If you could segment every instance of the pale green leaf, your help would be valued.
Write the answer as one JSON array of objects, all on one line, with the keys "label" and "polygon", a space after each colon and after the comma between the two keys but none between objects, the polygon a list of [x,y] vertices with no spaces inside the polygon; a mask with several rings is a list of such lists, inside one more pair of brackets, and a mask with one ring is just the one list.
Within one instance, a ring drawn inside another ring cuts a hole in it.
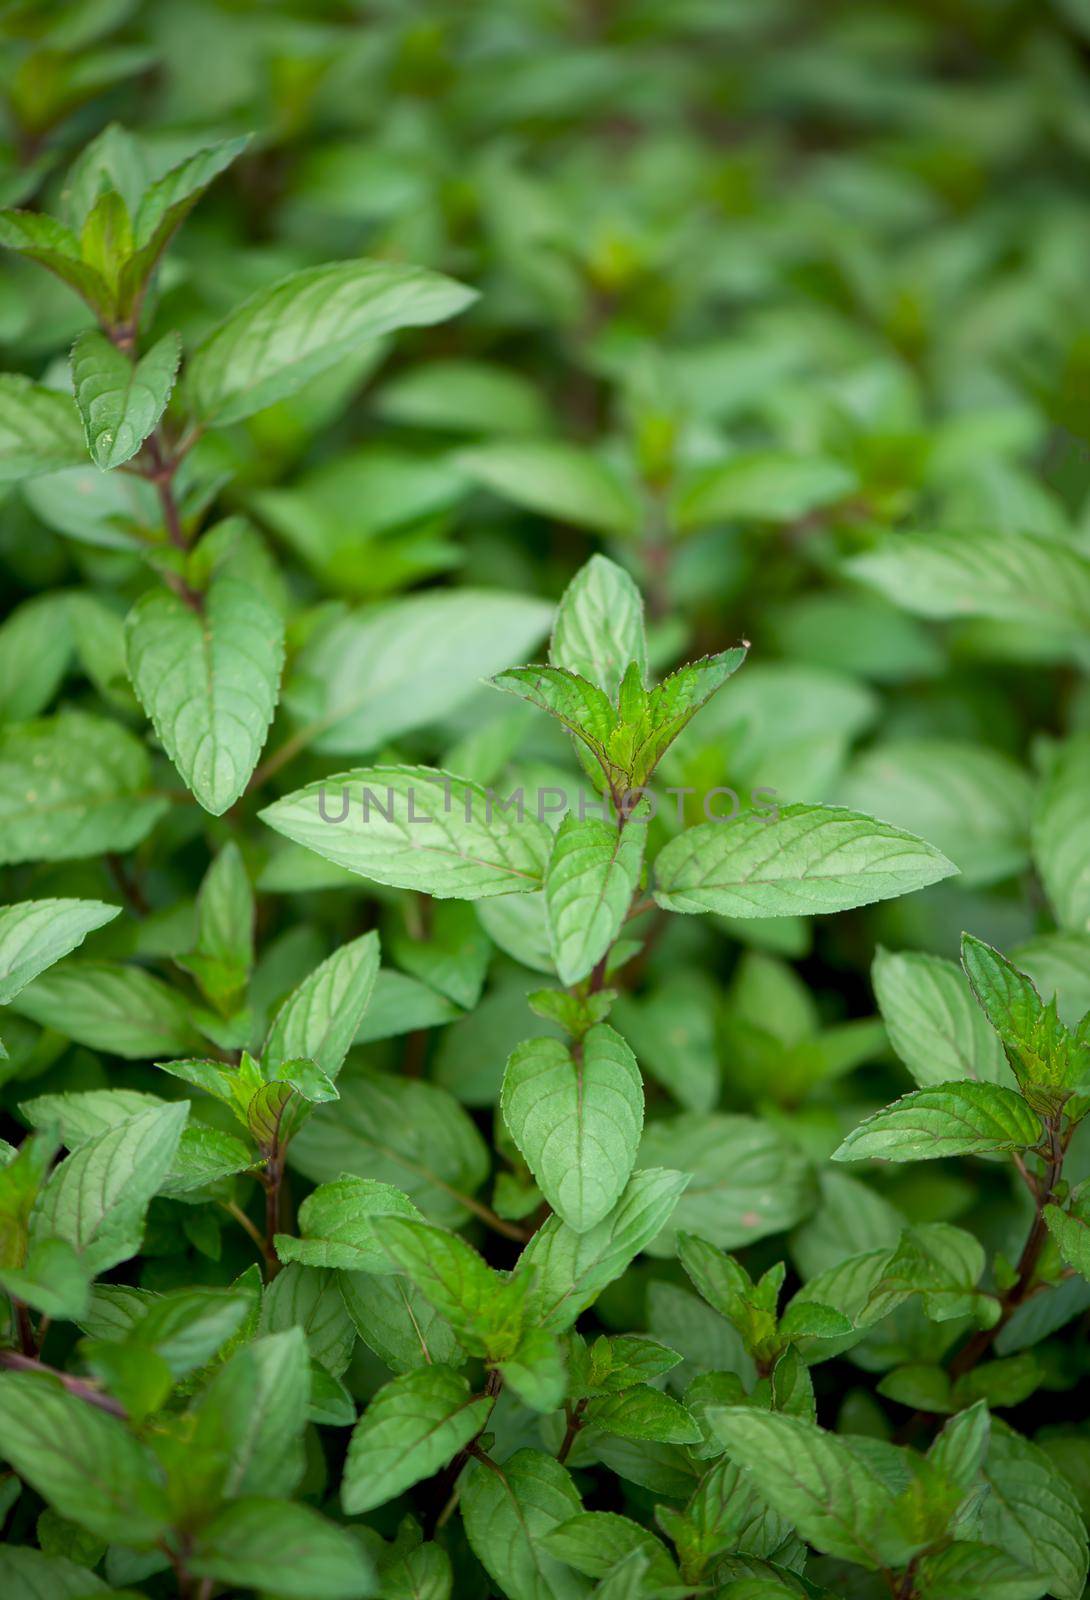
[{"label": "pale green leaf", "polygon": [[670,1223],[656,1238],[650,1253],[663,1256],[673,1254],[678,1230],[691,1231],[728,1251],[792,1226],[812,1209],[813,1176],[805,1157],[772,1126],[749,1116],[685,1113],[648,1124],[639,1153],[640,1166],[654,1167],[669,1161],[691,1176]]},{"label": "pale green leaf", "polygon": [[477,446],[459,453],[458,464],[472,479],[517,505],[564,523],[618,535],[633,535],[639,526],[639,505],[634,490],[603,460],[586,448],[551,440],[503,440]]},{"label": "pale green leaf", "polygon": [[359,875],[395,887],[420,889],[438,898],[474,899],[541,888],[553,839],[545,823],[530,815],[504,809],[499,799],[480,786],[424,767],[378,767],[350,772],[300,790],[264,809],[260,815],[272,829]]},{"label": "pale green leaf", "polygon": [[229,808],[243,791],[257,763],[276,704],[283,656],[283,619],[256,588],[226,573],[215,576],[198,613],[167,590],[152,590],[138,601],[126,623],[127,660],[133,685],[168,755],[202,806],[217,816]]},{"label": "pale green leaf", "polygon": [[906,829],[934,844],[955,864],[966,885],[985,885],[1010,877],[1028,865],[1030,812],[1033,788],[1030,778],[1018,764],[999,751],[958,740],[908,739],[880,744],[858,756],[847,771],[838,799],[848,808]]},{"label": "pale green leaf", "polygon": [[1025,533],[1001,534],[988,531],[924,534],[899,533],[876,550],[853,558],[848,565],[850,573],[876,588],[903,609],[929,618],[985,617],[1004,622],[1029,625],[1052,637],[1076,639],[1090,628],[1090,561],[1075,545],[1062,540]]},{"label": "pale green leaf", "polygon": [[168,808],[168,799],[152,792],[149,757],[142,743],[118,724],[83,712],[66,710],[51,718],[9,726],[0,733],[0,861],[68,860],[130,850],[143,839]]},{"label": "pale green leaf", "polygon": [[1061,928],[1077,932],[1090,932],[1090,821],[1085,800],[1090,786],[1090,736],[1082,734],[1062,744],[1038,794],[1033,823],[1033,855],[1043,883]]},{"label": "pale green leaf", "polygon": [[392,1075],[369,1072],[355,1074],[343,1084],[337,1105],[319,1109],[292,1141],[289,1160],[317,1184],[345,1174],[377,1179],[403,1191],[433,1221],[458,1227],[469,1216],[465,1201],[481,1186],[489,1170],[488,1151],[472,1120],[453,1097],[435,1085]]},{"label": "pale green leaf", "polygon": [[587,977],[612,945],[620,931],[639,881],[646,838],[646,821],[638,814],[631,817],[623,828],[592,815],[581,820],[571,812],[563,820],[554,841],[544,885],[552,954],[561,982],[567,987]]},{"label": "pale green leaf", "polygon": [[142,968],[76,958],[67,960],[35,979],[11,1003],[19,1013],[87,1047],[134,1059],[183,1054],[201,1044],[190,1019],[191,1006],[180,992]]},{"label": "pale green leaf", "polygon": [[119,914],[119,908],[96,900],[48,899],[22,902],[0,909],[0,1004],[8,1005],[30,981],[79,946],[88,934],[110,922]]},{"label": "pale green leaf", "polygon": [[252,295],[209,334],[190,360],[186,394],[199,419],[221,425],[243,419],[297,391],[310,380],[380,336],[401,327],[430,325],[457,314],[475,298],[474,292],[441,275],[399,263],[359,259],[308,268]]},{"label": "pale green leaf", "polygon": [[596,554],[574,575],[557,608],[549,655],[550,664],[580,676],[601,688],[613,700],[623,676],[630,662],[636,662],[642,681],[647,669],[642,596],[628,572],[601,554]]},{"label": "pale green leaf", "polygon": [[525,1308],[527,1319],[553,1331],[563,1332],[634,1259],[653,1242],[666,1225],[690,1179],[687,1174],[671,1170],[651,1169],[635,1171],[616,1206],[601,1222],[579,1235],[557,1216],[550,1217],[535,1233],[519,1260],[518,1273],[530,1279]]},{"label": "pale green leaf", "polygon": [[348,612],[317,631],[299,655],[287,695],[290,707],[294,685],[303,691],[300,710],[313,726],[313,748],[332,754],[362,756],[413,729],[446,716],[479,690],[481,680],[525,657],[546,633],[552,608],[538,599],[511,592],[463,588],[412,595],[375,608]]},{"label": "pale green leaf", "polygon": [[737,917],[829,913],[916,891],[951,875],[956,869],[935,847],[893,826],[835,807],[790,804],[770,815],[748,811],[733,821],[702,824],[686,830],[665,847],[655,862],[656,899],[665,909],[684,912],[710,911]]},{"label": "pale green leaf", "polygon": [[331,1078],[336,1078],[371,1001],[378,972],[380,953],[378,935],[372,932],[342,946],[307,977],[282,1004],[271,1025],[261,1056],[266,1072],[289,1060],[310,1059]]},{"label": "pale green leaf", "polygon": [[980,1080],[1014,1086],[1014,1079],[996,1035],[972,995],[960,967],[945,958],[920,952],[890,952],[879,948],[871,970],[872,983],[892,1046],[922,1088],[960,1078]]},{"label": "pale green leaf", "polygon": [[0,373],[0,485],[86,463],[87,449],[79,414],[71,395],[35,384],[20,374]]},{"label": "pale green leaf", "polygon": [[596,1024],[573,1046],[552,1038],[531,1039],[518,1047],[507,1062],[501,1101],[504,1120],[548,1202],[575,1232],[584,1233],[601,1221],[616,1204],[630,1176],[638,1148],[643,1121],[643,1089],[634,1056],[622,1037],[606,1024]]},{"label": "pale green leaf", "polygon": [[880,1159],[898,1161],[938,1159],[954,1155],[994,1153],[1032,1148],[1043,1135],[1040,1119],[1018,1092],[997,1083],[956,1080],[912,1092],[867,1119],[850,1133],[834,1153],[833,1160]]},{"label": "pale green leaf", "polygon": [[135,363],[103,334],[89,329],[76,340],[71,356],[73,385],[76,401],[84,424],[87,446],[96,464],[103,469],[116,468],[132,458],[156,427],[169,400],[181,357],[181,336],[169,332]]},{"label": "pale green leaf", "polygon": [[850,496],[857,486],[856,475],[840,463],[820,457],[795,456],[777,451],[756,451],[701,470],[683,485],[677,497],[675,513],[679,529],[688,530],[720,522],[741,519],[788,523],[812,511]]},{"label": "pale green leaf", "polygon": [[89,1275],[96,1275],[136,1254],[141,1244],[147,1207],[170,1169],[189,1110],[186,1101],[141,1112],[83,1144],[56,1168],[37,1197],[30,1219],[31,1243],[59,1237],[75,1249]]}]

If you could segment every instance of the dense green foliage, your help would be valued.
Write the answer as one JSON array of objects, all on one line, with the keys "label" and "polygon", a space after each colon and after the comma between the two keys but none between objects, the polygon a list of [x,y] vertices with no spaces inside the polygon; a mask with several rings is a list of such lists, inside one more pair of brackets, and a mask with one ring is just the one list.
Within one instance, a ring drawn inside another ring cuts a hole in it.
[{"label": "dense green foliage", "polygon": [[0,1591],[6,1600],[253,1595],[315,1600],[684,1600],[1080,1600],[1087,1588],[1090,1359],[1090,321],[1087,316],[1090,6],[1083,0],[807,5],[804,0],[9,0],[0,6],[0,562],[8,605],[0,630]]}]

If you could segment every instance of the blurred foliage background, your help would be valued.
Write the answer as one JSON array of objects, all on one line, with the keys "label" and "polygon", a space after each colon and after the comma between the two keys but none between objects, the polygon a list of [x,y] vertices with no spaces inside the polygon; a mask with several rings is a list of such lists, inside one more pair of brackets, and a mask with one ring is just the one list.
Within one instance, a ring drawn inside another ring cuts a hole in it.
[{"label": "blurred foliage background", "polygon": [[[876,943],[955,956],[963,927],[1019,957],[1074,1017],[1090,1007],[1090,849],[1031,851],[1034,818],[1065,760],[1063,805],[1085,820],[1090,616],[1090,205],[1090,5],[1084,0],[919,0],[882,4],[764,0],[420,0],[410,3],[85,0],[0,6],[1,202],[56,210],[70,162],[115,122],[136,131],[155,172],[213,139],[254,130],[252,146],[189,219],[156,285],[146,338],[179,327],[189,345],[247,293],[307,264],[362,254],[435,266],[480,291],[467,315],[356,354],[288,400],[198,444],[180,483],[189,517],[244,514],[256,531],[251,559],[292,602],[285,698],[269,750],[306,727],[329,671],[326,622],[427,585],[495,587],[553,600],[597,548],[631,568],[647,594],[655,666],[750,639],[750,661],[671,754],[666,778],[680,787],[772,787],[785,799],[839,801],[914,829],[952,856],[963,875],[917,896],[821,924],[680,919],[649,943],[616,1016],[659,1086],[686,1110],[758,1109],[819,1160],[862,1113],[909,1085],[876,1020],[868,970]],[[68,704],[99,694],[117,717],[142,728],[113,632],[148,573],[117,531],[149,512],[143,482],[87,468],[4,491],[0,546],[7,603],[40,605],[77,591],[96,605],[52,615],[58,641],[52,666],[0,633],[0,702],[8,716],[37,715],[64,679]],[[485,1118],[507,1051],[525,1032],[526,933],[490,917],[487,932],[502,951],[483,1004],[469,1016],[441,996],[410,1035],[436,1080]],[[394,914],[384,897],[350,897],[255,826],[246,847],[259,875],[262,937],[280,939],[267,993],[321,955],[321,942]],[[235,825],[180,806],[133,868],[154,913],[135,934],[101,934],[97,948],[159,961],[184,948],[196,868]],[[459,756],[483,776],[547,774],[566,760],[560,739],[481,689],[423,730],[398,731],[397,754]],[[8,256],[0,265],[2,365],[54,383],[88,315],[72,293],[33,265]],[[1002,1178],[943,1165],[875,1179],[880,1194],[912,1220],[970,1223],[996,1248],[1020,1237],[1025,1219]],[[84,1053],[49,1051],[28,1023],[12,1061],[45,1088],[94,1086],[102,1069]],[[268,773],[266,797],[346,764],[302,739],[286,773]],[[103,893],[105,867],[63,867],[64,893]],[[1060,1415],[1082,1366],[1071,1350],[1050,1372]],[[50,865],[12,871],[13,894],[51,894]],[[851,1206],[833,1184],[820,1225],[843,1231]],[[599,1307],[623,1326],[636,1272]],[[385,1066],[402,1061],[401,1035],[363,1042]],[[909,1334],[877,1364],[923,1356]],[[678,1341],[665,1293],[657,1332]],[[149,1282],[187,1271],[152,1259]],[[386,954],[412,973],[410,941]]]}]

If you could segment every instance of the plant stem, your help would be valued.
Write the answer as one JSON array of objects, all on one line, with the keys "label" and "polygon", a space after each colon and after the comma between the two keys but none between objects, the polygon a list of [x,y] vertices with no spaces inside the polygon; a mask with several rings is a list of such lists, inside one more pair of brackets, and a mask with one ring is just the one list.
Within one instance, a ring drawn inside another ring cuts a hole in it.
[{"label": "plant stem", "polygon": [[265,1232],[263,1249],[266,1265],[266,1278],[269,1282],[278,1274],[281,1265],[276,1252],[275,1237],[281,1230],[281,1200],[283,1176],[283,1159],[279,1151],[275,1151],[268,1159],[262,1175],[266,1201],[265,1214]]},{"label": "plant stem", "polygon": [[1032,1183],[1035,1195],[1035,1216],[1017,1264],[1015,1281],[1001,1297],[999,1317],[991,1327],[978,1330],[954,1357],[949,1369],[950,1377],[955,1380],[973,1369],[990,1350],[994,1341],[1018,1308],[1034,1294],[1033,1280],[1048,1233],[1044,1214],[1046,1206],[1053,1202],[1065,1155],[1065,1143],[1060,1134],[1061,1112],[1055,1112],[1045,1118],[1048,1140],[1045,1172],[1042,1179]]},{"label": "plant stem", "polygon": [[36,1359],[38,1354],[38,1341],[35,1335],[27,1304],[12,1295],[11,1303],[21,1350],[25,1356]]},{"label": "plant stem", "polygon": [[556,1458],[559,1463],[563,1464],[569,1455],[577,1437],[583,1425],[583,1418],[589,1401],[585,1398],[578,1401],[575,1406],[567,1410],[567,1429]]},{"label": "plant stem", "polygon": [[220,1202],[223,1207],[244,1230],[256,1245],[261,1256],[266,1265],[270,1265],[266,1247],[266,1242],[264,1236],[247,1214],[233,1201]]},{"label": "plant stem", "polygon": [[46,1374],[56,1379],[68,1392],[103,1411],[123,1419],[128,1415],[119,1402],[103,1392],[94,1384],[48,1366],[34,1357],[7,1350],[0,1350],[0,1368],[16,1371],[28,1371]]}]

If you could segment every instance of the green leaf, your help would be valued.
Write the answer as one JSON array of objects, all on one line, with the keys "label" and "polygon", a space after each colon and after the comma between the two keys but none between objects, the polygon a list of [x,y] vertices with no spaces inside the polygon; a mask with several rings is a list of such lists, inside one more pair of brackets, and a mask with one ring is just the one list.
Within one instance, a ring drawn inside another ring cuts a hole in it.
[{"label": "green leaf", "polygon": [[234,1501],[197,1533],[187,1560],[188,1570],[196,1577],[210,1577],[232,1586],[274,1591],[285,1600],[360,1600],[374,1593],[374,1570],[360,1543],[347,1531],[303,1503],[252,1497]]},{"label": "green leaf", "polygon": [[445,717],[478,692],[481,680],[525,656],[546,633],[553,608],[539,600],[513,592],[468,588],[434,590],[332,618],[315,633],[300,653],[288,691],[289,705],[296,684],[315,750],[359,757],[413,729]]},{"label": "green leaf", "polygon": [[642,1166],[656,1167],[668,1160],[692,1176],[669,1225],[655,1239],[652,1255],[673,1255],[678,1230],[692,1231],[723,1249],[733,1249],[793,1225],[812,1209],[813,1179],[809,1166],[796,1147],[769,1124],[747,1116],[682,1114],[650,1123],[645,1131],[638,1160]]},{"label": "green leaf", "polygon": [[508,692],[549,713],[583,743],[608,777],[623,783],[626,774],[611,761],[608,748],[619,723],[618,714],[603,691],[591,682],[561,668],[541,666],[515,667],[495,675],[491,681],[496,688]]},{"label": "green leaf", "polygon": [[195,976],[204,994],[227,1015],[241,999],[253,965],[254,923],[254,905],[253,894],[241,852],[233,840],[218,853],[202,882],[197,898],[197,939],[195,947],[179,963]]},{"label": "green leaf", "polygon": [[30,1221],[31,1243],[59,1238],[72,1245],[89,1275],[96,1275],[136,1254],[141,1245],[147,1208],[171,1166],[189,1107],[186,1102],[154,1108],[135,1116],[83,1144],[57,1167],[39,1194]]},{"label": "green leaf", "polygon": [[837,462],[819,457],[795,456],[777,451],[756,451],[701,470],[683,486],[677,498],[675,513],[679,530],[687,530],[739,519],[790,523],[814,510],[849,497],[858,486],[855,474]]},{"label": "green leaf", "polygon": [[378,935],[372,932],[343,945],[309,975],[282,1004],[272,1023],[261,1055],[267,1071],[291,1059],[311,1059],[332,1079],[336,1078],[371,1001],[378,972],[380,953]]},{"label": "green leaf", "polygon": [[252,1340],[234,1352],[213,1377],[199,1400],[195,1438],[198,1443],[209,1441],[220,1459],[218,1489],[224,1496],[291,1494],[304,1470],[303,1439],[310,1387],[310,1361],[304,1328],[294,1325]]},{"label": "green leaf", "polygon": [[611,1512],[580,1512],[544,1536],[543,1544],[547,1550],[580,1572],[591,1577],[604,1577],[633,1551],[643,1551],[647,1557],[645,1576],[657,1588],[681,1587],[679,1576],[662,1543],[652,1532],[627,1518]]},{"label": "green leaf", "polygon": [[1038,794],[1033,821],[1033,850],[1035,862],[1061,928],[1082,932],[1090,931],[1090,824],[1087,820],[1085,798],[1090,780],[1090,736],[1078,735],[1062,744]]},{"label": "green leaf", "polygon": [[552,1209],[577,1233],[585,1233],[609,1213],[624,1190],[636,1158],[643,1121],[643,1091],[638,1066],[624,1039],[606,1024],[596,1024],[572,1047],[552,1038],[531,1039],[518,1047],[507,1062],[500,1105],[507,1126]]},{"label": "green leaf", "polygon": [[403,1193],[390,1185],[361,1177],[346,1177],[317,1187],[300,1205],[297,1221],[298,1234],[276,1234],[276,1246],[281,1261],[296,1261],[306,1266],[374,1273],[391,1271],[387,1254],[371,1230],[370,1218],[390,1214],[419,1217],[417,1209]]},{"label": "green leaf", "polygon": [[485,1427],[494,1402],[490,1396],[472,1396],[467,1380],[448,1367],[435,1364],[396,1377],[375,1395],[351,1434],[341,1488],[342,1505],[349,1515],[357,1515],[396,1497],[413,1484],[438,1472]]},{"label": "green leaf", "polygon": [[109,1593],[108,1586],[93,1571],[60,1555],[47,1555],[38,1549],[10,1544],[0,1550],[0,1587],[9,1600],[87,1600],[96,1595]]},{"label": "green leaf", "polygon": [[119,908],[95,900],[49,899],[23,902],[0,909],[0,1005],[8,1005],[31,980],[78,947],[88,934],[110,922],[119,914]]},{"label": "green leaf", "polygon": [[549,656],[550,663],[592,682],[614,700],[628,664],[636,662],[642,682],[647,670],[642,597],[628,572],[604,556],[596,554],[574,575],[557,608]]},{"label": "green leaf", "polygon": [[985,617],[1003,622],[1028,625],[1052,638],[1075,640],[1090,628],[1090,562],[1074,545],[1061,540],[1024,533],[1017,534],[960,530],[954,534],[898,534],[878,549],[853,558],[848,564],[848,572],[879,590],[901,608],[928,618]]},{"label": "green leaf", "polygon": [[878,817],[931,841],[955,864],[967,886],[986,885],[1008,878],[1029,865],[1029,821],[1034,786],[1022,767],[998,751],[957,740],[903,739],[877,745],[856,758],[845,776],[838,798],[854,811]]},{"label": "green leaf", "polygon": [[1080,1600],[1087,1577],[1087,1534],[1074,1492],[1043,1451],[1000,1423],[995,1422],[983,1476],[989,1490],[973,1520],[971,1532],[986,1543],[998,1547],[1047,1582],[1049,1594],[1060,1600]]},{"label": "green leaf", "polygon": [[953,961],[920,952],[891,952],[878,948],[871,971],[873,986],[892,1046],[908,1068],[918,1085],[925,1088],[962,1078],[1014,1086],[1014,1081],[998,1039],[974,1000],[961,970]]},{"label": "green leaf", "polygon": [[536,1232],[519,1259],[517,1274],[530,1280],[525,1308],[527,1319],[557,1333],[568,1329],[605,1288],[623,1273],[631,1261],[656,1238],[668,1221],[689,1181],[687,1173],[651,1169],[634,1172],[612,1213],[581,1235],[553,1215]]},{"label": "green leaf", "polygon": [[141,841],[168,808],[167,798],[151,793],[150,763],[145,748],[129,731],[106,719],[68,709],[51,718],[14,725],[0,731],[0,861],[67,860],[128,851]]},{"label": "green leaf", "polygon": [[90,330],[80,335],[73,347],[71,358],[75,397],[84,424],[87,446],[95,463],[102,469],[116,468],[133,457],[157,425],[170,398],[181,357],[181,341],[178,333],[168,333],[135,363],[100,332]]},{"label": "green leaf", "polygon": [[951,875],[957,869],[931,845],[890,825],[837,808],[790,803],[771,816],[749,811],[731,822],[701,824],[685,831],[664,848],[655,862],[656,899],[665,909],[683,912],[711,911],[741,918],[835,912],[916,891]]},{"label": "green leaf", "polygon": [[555,1336],[540,1328],[526,1328],[512,1354],[496,1366],[506,1385],[527,1407],[544,1414],[559,1410],[567,1391],[567,1368],[561,1343]]},{"label": "green leaf", "polygon": [[98,311],[107,312],[110,305],[110,291],[105,281],[94,267],[82,260],[79,240],[71,230],[56,220],[41,213],[22,210],[0,211],[0,244],[40,264],[73,289]]},{"label": "green leaf", "polygon": [[646,822],[634,815],[623,828],[597,817],[578,818],[570,812],[563,820],[554,841],[545,883],[551,949],[561,983],[569,986],[588,976],[613,943],[623,924],[640,877],[646,834]]},{"label": "green leaf", "polygon": [[386,419],[405,426],[462,433],[542,433],[548,422],[546,405],[534,384],[509,367],[473,359],[430,360],[391,377],[376,396],[376,410]]},{"label": "green leaf", "polygon": [[590,1584],[549,1552],[544,1543],[546,1535],[583,1509],[567,1468],[537,1449],[520,1449],[501,1465],[474,1461],[467,1467],[460,1498],[464,1526],[472,1550],[502,1592],[513,1600],[576,1600],[589,1592]]},{"label": "green leaf", "polygon": [[410,928],[408,913],[404,921],[399,919],[386,935],[388,952],[399,966],[465,1010],[472,1010],[479,1001],[493,951],[492,943],[482,927],[474,908],[468,904],[452,901],[435,903],[424,927]]},{"label": "green leaf", "polygon": [[420,1292],[450,1325],[462,1346],[471,1353],[497,1361],[511,1357],[517,1347],[522,1324],[524,1281],[500,1277],[462,1237],[421,1220],[389,1214],[374,1217],[372,1231],[396,1269],[405,1273]]},{"label": "green leaf", "polygon": [[1065,1264],[1086,1278],[1090,1279],[1090,1226],[1084,1216],[1065,1212],[1055,1204],[1045,1206],[1044,1215],[1048,1229]]},{"label": "green leaf", "polygon": [[499,440],[459,452],[457,464],[470,478],[521,507],[565,523],[618,535],[633,535],[639,526],[639,507],[635,493],[617,473],[588,449],[553,440]]},{"label": "green leaf", "polygon": [[[683,665],[650,691],[645,703],[637,685],[636,708],[626,706],[626,688],[621,691],[621,710],[631,730],[627,735],[632,751],[629,768],[632,786],[640,787],[647,783],[664,753],[691,720],[744,662],[749,647],[744,645]],[[614,758],[619,759],[623,735],[613,741]]]},{"label": "green leaf", "polygon": [[876,1571],[885,1564],[878,1526],[892,1508],[892,1495],[870,1467],[855,1455],[848,1441],[795,1417],[765,1412],[746,1405],[712,1412],[711,1422],[734,1463],[744,1469],[763,1497],[818,1550]]},{"label": "green leaf", "polygon": [[278,1274],[265,1291],[261,1307],[260,1332],[267,1333],[298,1327],[304,1329],[310,1356],[337,1377],[348,1367],[355,1341],[355,1331],[339,1290],[336,1273],[291,1264]]},{"label": "green leaf", "polygon": [[225,573],[214,577],[198,614],[176,595],[164,590],[152,590],[138,601],[126,623],[126,655],[132,684],[172,762],[202,806],[219,816],[240,797],[257,763],[276,704],[283,656],[283,620],[261,593],[247,583]]},{"label": "green leaf", "polygon": [[0,374],[0,485],[86,463],[87,449],[78,411],[70,395],[35,384],[20,374]]},{"label": "green leaf", "polygon": [[1044,1592],[1042,1580],[1003,1551],[992,1545],[959,1540],[941,1552],[923,1557],[916,1568],[920,1592],[928,1600],[979,1600],[979,1596],[987,1596],[989,1600],[1039,1600]]},{"label": "green leaf", "polygon": [[461,1364],[464,1355],[449,1324],[406,1278],[399,1276],[377,1277],[372,1274],[339,1272],[338,1282],[345,1305],[363,1342],[396,1374],[436,1363]]},{"label": "green leaf", "polygon": [[116,1418],[66,1392],[57,1381],[43,1374],[0,1372],[0,1455],[61,1514],[102,1538],[138,1548],[149,1546],[165,1533],[171,1512],[152,1456]]},{"label": "green leaf", "polygon": [[1024,1093],[1044,1108],[1076,1087],[1085,1076],[1089,1059],[1085,1045],[1060,1023],[1054,999],[1046,1007],[1031,980],[995,949],[966,933],[962,940],[962,962],[976,998],[998,1034]]},{"label": "green leaf", "polygon": [[677,1401],[649,1385],[640,1384],[625,1391],[593,1402],[586,1413],[586,1426],[600,1432],[631,1439],[683,1444],[700,1443],[702,1431],[689,1411]]},{"label": "green leaf", "polygon": [[133,1060],[185,1052],[200,1044],[190,1019],[191,1007],[182,994],[140,967],[71,958],[37,978],[12,1001],[15,1010],[79,1043]]},{"label": "green leaf", "polygon": [[390,262],[355,260],[308,268],[252,295],[209,334],[191,358],[187,374],[187,397],[200,421],[222,425],[243,419],[296,392],[310,380],[379,337],[398,328],[430,325],[457,314],[475,299],[474,292],[439,274]]},{"label": "green leaf", "polygon": [[384,1181],[403,1191],[433,1221],[455,1227],[465,1222],[469,1213],[465,1202],[482,1184],[489,1170],[489,1154],[472,1120],[452,1096],[433,1084],[385,1074],[359,1071],[344,1084],[337,1106],[318,1112],[293,1140],[288,1160],[314,1182],[321,1183],[336,1175],[355,1175]]},{"label": "green leaf", "polygon": [[915,1091],[868,1118],[847,1136],[833,1155],[833,1160],[855,1160],[873,1158],[896,1161],[939,1159],[954,1155],[994,1153],[1032,1148],[1042,1136],[1041,1120],[1019,1093],[998,1084],[960,1080]]},{"label": "green leaf", "polygon": [[261,811],[261,818],[274,830],[363,877],[397,887],[423,890],[438,898],[474,899],[541,888],[553,839],[545,823],[529,815],[508,814],[489,790],[430,768],[392,766],[358,770],[297,791]]},{"label": "green leaf", "polygon": [[120,276],[122,301],[127,307],[138,299],[145,282],[175,232],[193,207],[215,179],[233,163],[249,144],[251,136],[247,134],[237,138],[225,139],[194,153],[154,181],[144,192],[136,209],[133,224],[134,253],[124,263]]}]

